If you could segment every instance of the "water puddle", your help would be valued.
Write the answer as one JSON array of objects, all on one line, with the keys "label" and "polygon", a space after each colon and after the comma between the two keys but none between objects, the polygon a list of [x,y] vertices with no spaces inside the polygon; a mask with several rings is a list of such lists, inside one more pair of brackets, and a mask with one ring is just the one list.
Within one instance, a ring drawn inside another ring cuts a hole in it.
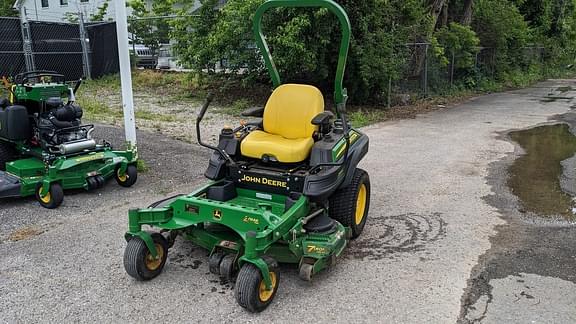
[{"label": "water puddle", "polygon": [[572,212],[574,205],[571,196],[564,192],[561,188],[560,178],[563,172],[561,162],[574,156],[576,152],[576,137],[569,130],[569,126],[565,124],[559,124],[538,127],[510,133],[510,137],[524,149],[526,154],[515,161],[509,170],[510,174],[508,185],[512,191],[520,200],[524,210],[548,217],[555,217],[560,216],[569,220],[576,220],[576,216]]}]

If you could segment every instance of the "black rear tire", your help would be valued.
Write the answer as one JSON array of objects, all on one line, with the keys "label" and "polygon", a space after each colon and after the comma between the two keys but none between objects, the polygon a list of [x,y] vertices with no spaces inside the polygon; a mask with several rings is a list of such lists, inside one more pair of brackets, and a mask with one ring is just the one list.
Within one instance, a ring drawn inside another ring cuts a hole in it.
[{"label": "black rear tire", "polygon": [[329,200],[329,213],[330,217],[347,227],[351,228],[352,234],[352,239],[359,237],[362,233],[367,220],[370,204],[370,181],[368,173],[361,169],[357,168],[354,173],[352,181],[349,186],[339,189]]},{"label": "black rear tire", "polygon": [[158,276],[162,271],[166,263],[168,252],[168,243],[162,235],[158,233],[152,233],[151,235],[159,255],[159,259],[154,259],[151,255],[149,250],[144,241],[138,237],[132,237],[127,243],[124,256],[124,266],[126,271],[129,275],[137,280],[142,281],[150,280]]},{"label": "black rear tire", "polygon": [[10,144],[2,142],[0,142],[0,171],[6,171],[6,163],[10,162],[15,160],[17,156],[16,151]]},{"label": "black rear tire", "polygon": [[276,262],[267,262],[269,267],[269,271],[272,278],[273,287],[271,292],[261,289],[265,286],[261,272],[254,264],[249,263],[245,263],[241,268],[236,281],[235,290],[235,297],[237,302],[240,306],[253,313],[260,312],[267,308],[273,300],[277,293],[280,280],[280,276]]}]

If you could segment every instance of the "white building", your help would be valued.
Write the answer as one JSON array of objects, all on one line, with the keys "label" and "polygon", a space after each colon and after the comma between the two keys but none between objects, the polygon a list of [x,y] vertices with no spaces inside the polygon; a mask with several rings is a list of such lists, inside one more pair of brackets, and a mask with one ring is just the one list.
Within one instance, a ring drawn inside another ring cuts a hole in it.
[{"label": "white building", "polygon": [[[69,17],[77,17],[77,13],[81,13],[85,16],[85,21],[89,21],[90,17],[98,12],[99,8],[108,3],[107,13],[104,17],[104,21],[115,20],[115,5],[114,0],[17,0],[15,6],[16,8],[19,2],[25,8],[28,19],[32,20],[56,22],[70,22]],[[194,10],[200,6],[200,0],[195,0]],[[153,0],[146,0],[150,8]],[[132,11],[128,7],[128,15]],[[11,1],[9,0],[0,0],[1,1]],[[223,3],[226,1],[220,1]]]},{"label": "white building", "polygon": [[85,20],[88,21],[90,16],[96,14],[101,6],[108,2],[107,12],[103,20],[114,20],[115,16],[114,0],[19,0],[20,4],[25,8],[28,19],[33,20],[57,22],[70,22],[68,17],[77,17],[77,13],[81,13],[86,17]]}]

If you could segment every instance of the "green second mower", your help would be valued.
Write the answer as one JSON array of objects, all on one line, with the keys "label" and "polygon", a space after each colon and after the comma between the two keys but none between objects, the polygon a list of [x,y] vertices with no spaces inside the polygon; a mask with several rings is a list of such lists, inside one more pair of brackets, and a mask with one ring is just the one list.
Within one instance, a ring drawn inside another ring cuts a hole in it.
[{"label": "green second mower", "polygon": [[114,178],[121,186],[130,187],[137,181],[137,151],[135,147],[122,151],[115,151],[110,144],[105,141],[98,143],[91,136],[95,126],[82,124],[83,109],[75,103],[75,94],[81,84],[80,79],[72,89],[65,81],[63,75],[50,71],[32,71],[15,76],[14,84],[6,84],[10,97],[0,100],[0,199],[18,197],[35,196],[41,206],[51,209],[56,208],[63,202],[65,189],[83,189],[90,190],[102,187],[107,179]]},{"label": "green second mower", "polygon": [[[226,128],[221,131],[218,146],[212,146],[202,142],[199,126],[211,101],[210,97],[201,109],[196,122],[199,144],[214,151],[205,174],[210,181],[192,193],[173,197],[157,202],[147,208],[130,210],[124,264],[127,273],[138,280],[149,280],[160,274],[167,260],[168,251],[173,245],[176,238],[180,236],[209,251],[209,270],[225,280],[235,281],[235,297],[239,305],[252,312],[262,311],[272,302],[278,290],[280,278],[278,263],[298,264],[300,278],[309,281],[317,273],[334,264],[350,240],[360,236],[367,222],[370,200],[370,183],[368,173],[358,168],[358,164],[368,151],[369,138],[360,131],[351,128],[346,118],[347,91],[342,86],[351,34],[350,22],[342,7],[332,0],[268,0],[257,10],[254,20],[254,34],[271,76],[275,89],[264,108],[247,110],[243,115],[263,119],[242,125],[235,129]],[[325,110],[323,94],[314,86],[300,84],[282,84],[261,29],[262,17],[267,10],[280,7],[319,7],[328,9],[337,16],[343,28],[335,86],[336,115]],[[143,231],[144,224],[159,230],[155,232]]]}]

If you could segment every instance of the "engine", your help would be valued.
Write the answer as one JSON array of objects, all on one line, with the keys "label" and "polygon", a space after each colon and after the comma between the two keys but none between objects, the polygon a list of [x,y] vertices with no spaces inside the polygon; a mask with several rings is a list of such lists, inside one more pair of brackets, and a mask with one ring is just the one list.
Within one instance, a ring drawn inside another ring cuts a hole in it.
[{"label": "engine", "polygon": [[81,119],[83,115],[82,108],[74,104],[64,104],[61,98],[49,98],[45,103],[47,108],[45,112],[38,116],[37,122],[36,137],[40,142],[42,148],[52,153],[69,154],[80,152],[87,149],[93,149],[97,144],[90,136],[92,128],[87,126],[82,126]]}]

